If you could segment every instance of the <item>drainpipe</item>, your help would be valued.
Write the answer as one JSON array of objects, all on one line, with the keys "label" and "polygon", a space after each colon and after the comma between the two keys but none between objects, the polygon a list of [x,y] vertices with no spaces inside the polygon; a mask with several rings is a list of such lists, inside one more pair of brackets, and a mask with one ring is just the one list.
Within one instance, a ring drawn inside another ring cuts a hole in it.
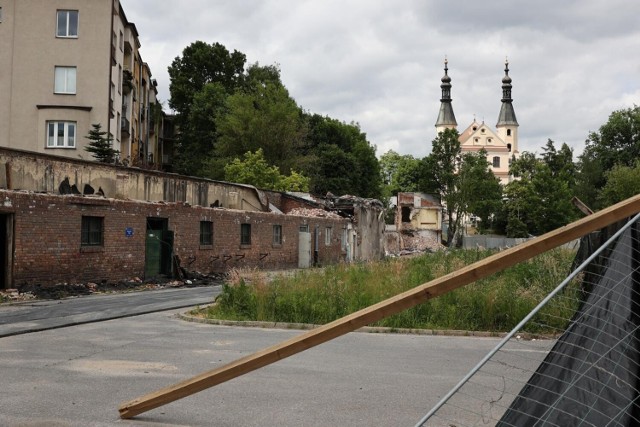
[{"label": "drainpipe", "polygon": [[[115,20],[115,15],[113,10],[115,1],[111,0],[109,9],[111,17],[111,22],[110,31],[108,39],[109,43],[109,50],[110,54],[109,61],[109,67],[108,90],[108,98],[110,101],[108,108],[107,115],[107,137],[109,137],[110,133],[111,115],[110,117],[112,105],[114,109],[115,109],[115,99],[113,100],[113,105],[111,102],[111,86],[113,74],[113,63],[115,60],[115,52],[112,48]],[[115,97],[115,92],[114,94],[114,99]],[[118,5],[119,7],[119,0]]]}]

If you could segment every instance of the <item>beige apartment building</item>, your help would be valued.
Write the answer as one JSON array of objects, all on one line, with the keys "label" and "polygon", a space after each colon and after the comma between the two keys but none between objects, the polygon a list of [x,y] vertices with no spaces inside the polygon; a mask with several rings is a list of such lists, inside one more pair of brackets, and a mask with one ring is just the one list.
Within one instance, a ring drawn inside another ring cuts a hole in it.
[{"label": "beige apartment building", "polygon": [[[502,80],[502,103],[495,131],[483,122],[479,123],[475,120],[460,134],[459,138],[462,153],[477,152],[483,149],[487,152],[487,159],[495,176],[500,179],[503,185],[508,183],[514,178],[509,173],[509,168],[513,159],[519,157],[518,142],[518,124],[513,106],[511,93],[512,87],[512,81],[508,74],[509,73],[508,62],[505,62],[505,74]],[[457,129],[457,124],[451,103],[451,79],[448,73],[448,63],[445,59],[445,74],[441,80],[442,99],[438,117],[435,127],[438,133],[446,129]]]},{"label": "beige apartment building", "polygon": [[159,131],[162,114],[158,107],[156,83],[147,64],[143,62],[139,52],[140,44],[136,27],[128,21],[119,0],[0,0],[0,125],[0,146],[78,159],[92,160],[91,154],[84,149],[88,142],[86,138],[93,124],[99,124],[112,138],[112,144],[119,152],[119,162],[131,165],[149,165],[160,161],[162,157]]}]

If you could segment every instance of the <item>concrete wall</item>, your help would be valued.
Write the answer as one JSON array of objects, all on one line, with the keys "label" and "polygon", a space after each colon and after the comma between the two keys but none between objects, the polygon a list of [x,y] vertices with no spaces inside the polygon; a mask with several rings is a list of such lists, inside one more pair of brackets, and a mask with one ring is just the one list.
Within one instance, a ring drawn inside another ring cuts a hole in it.
[{"label": "concrete wall", "polygon": [[[12,279],[6,286],[11,287],[23,284],[46,284],[104,280],[113,281],[144,277],[145,259],[145,244],[148,220],[153,217],[167,219],[168,227],[174,234],[173,250],[187,270],[209,273],[244,267],[267,269],[296,268],[298,264],[298,233],[301,225],[308,225],[310,230],[331,228],[335,231],[345,229],[349,221],[341,219],[313,218],[192,206],[182,203],[150,203],[69,195],[63,196],[0,190],[0,215],[11,215],[13,220]],[[81,224],[83,216],[103,217],[104,241],[102,246],[89,247],[81,245]],[[340,262],[344,259],[339,232],[335,234],[328,246],[323,237],[318,246],[318,262],[324,265]],[[211,221],[213,225],[213,245],[200,246],[200,221]],[[240,228],[242,223],[251,224],[251,245],[240,245]],[[282,225],[282,244],[273,245],[273,225]]]},{"label": "concrete wall", "polygon": [[219,182],[154,171],[116,166],[87,161],[64,159],[48,155],[0,148],[0,188],[15,190],[23,190],[59,194],[60,185],[67,180],[70,186],[74,185],[80,193],[84,193],[87,185],[97,192],[101,189],[105,197],[110,198],[138,200],[147,201],[186,202],[192,205],[208,206],[217,202],[217,206],[227,208],[254,211],[265,211],[268,205],[266,197],[252,186]]}]

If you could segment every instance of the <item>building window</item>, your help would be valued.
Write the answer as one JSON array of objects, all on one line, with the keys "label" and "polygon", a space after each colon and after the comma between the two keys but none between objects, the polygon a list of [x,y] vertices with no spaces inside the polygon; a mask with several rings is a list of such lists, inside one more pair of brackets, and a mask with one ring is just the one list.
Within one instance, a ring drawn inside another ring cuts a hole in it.
[{"label": "building window", "polygon": [[75,148],[76,134],[76,122],[54,121],[49,121],[46,123],[47,129],[47,135],[46,148]]},{"label": "building window", "polygon": [[331,245],[332,233],[332,228],[330,227],[326,227],[325,230],[325,245],[327,246]]},{"label": "building window", "polygon": [[200,245],[209,246],[213,245],[213,222],[209,221],[200,221]]},{"label": "building window", "polygon": [[507,129],[507,136],[511,136],[511,129]]},{"label": "building window", "polygon": [[54,74],[54,93],[59,94],[76,94],[76,73],[77,75],[76,67],[56,66]]},{"label": "building window", "polygon": [[119,33],[119,41],[120,39],[119,46],[121,51],[124,51],[124,40],[123,33],[121,30]]},{"label": "building window", "polygon": [[2,7],[0,7],[0,22],[2,22]]},{"label": "building window", "polygon": [[121,65],[118,65],[118,93],[121,94],[122,90],[123,71]]},{"label": "building window", "polygon": [[493,167],[495,168],[499,168],[500,166],[500,157],[498,156],[494,156],[493,159]]},{"label": "building window", "polygon": [[251,224],[241,224],[241,245],[251,245]]},{"label": "building window", "polygon": [[81,233],[81,246],[103,246],[103,227],[104,217],[82,216]]},{"label": "building window", "polygon": [[78,37],[78,10],[57,10],[57,28],[56,35],[57,37],[76,38]]},{"label": "building window", "polygon": [[273,225],[273,245],[281,245],[282,243],[282,226],[280,225]]}]

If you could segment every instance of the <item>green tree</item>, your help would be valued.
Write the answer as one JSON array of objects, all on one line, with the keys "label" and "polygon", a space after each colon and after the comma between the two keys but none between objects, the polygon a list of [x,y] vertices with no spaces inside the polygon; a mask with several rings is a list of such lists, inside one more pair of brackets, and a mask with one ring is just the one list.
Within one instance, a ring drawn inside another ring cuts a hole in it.
[{"label": "green tree", "polygon": [[617,165],[633,167],[636,159],[640,158],[640,106],[612,112],[606,123],[602,125],[598,131],[589,133],[583,153],[579,158],[578,166],[577,187],[577,194],[580,199],[595,209],[602,207],[601,203],[606,199],[598,196],[599,190],[603,188],[607,180],[605,174]]},{"label": "green tree", "polygon": [[308,133],[299,150],[304,166],[301,171],[311,178],[311,191],[317,194],[323,194],[331,192],[337,195],[349,194],[369,198],[381,198],[382,183],[378,160],[375,154],[375,147],[369,143],[358,125],[354,123],[349,124],[315,114],[306,116]]},{"label": "green tree", "polygon": [[262,84],[257,84],[249,90],[239,91],[227,98],[227,112],[218,121],[218,138],[214,151],[214,155],[221,160],[230,159],[240,156],[246,152],[261,149],[267,162],[276,166],[287,174],[296,164],[296,160],[298,156],[297,149],[305,135],[306,128],[300,109],[284,87],[280,84],[265,80]]},{"label": "green tree", "polygon": [[195,96],[209,83],[219,83],[228,94],[234,93],[236,89],[244,84],[244,68],[246,61],[246,56],[242,53],[237,51],[229,52],[226,47],[219,43],[208,44],[202,41],[195,41],[184,49],[181,56],[175,58],[168,68],[170,79],[170,95],[169,106],[181,116],[188,116]]},{"label": "green tree", "polygon": [[101,124],[92,124],[92,128],[87,136],[84,137],[90,141],[86,147],[85,145],[85,150],[92,154],[92,155],[97,161],[105,163],[113,163],[119,151],[113,148],[112,143],[112,137],[105,131],[101,131]]},{"label": "green tree", "polygon": [[182,56],[176,57],[168,69],[170,78],[170,95],[169,106],[176,111],[176,123],[180,131],[174,156],[174,167],[177,172],[191,175],[202,176],[204,164],[210,156],[217,139],[217,119],[225,112],[226,98],[245,84],[244,68],[246,60],[245,55],[237,51],[230,52],[220,43],[209,44],[201,41],[197,41],[183,49]]},{"label": "green tree", "polygon": [[460,179],[459,185],[461,196],[460,198],[464,213],[476,215],[480,220],[479,227],[481,232],[488,230],[492,225],[492,221],[495,215],[500,211],[502,202],[502,187],[499,180],[493,173],[487,160],[487,154],[484,149],[476,153],[467,153],[463,155],[459,171]]},{"label": "green tree", "polygon": [[511,172],[517,179],[506,185],[504,190],[505,202],[503,206],[505,210],[502,216],[506,218],[506,232],[509,237],[525,237],[529,235],[539,235],[563,226],[577,218],[577,213],[571,203],[572,192],[567,181],[561,174],[555,173],[544,158],[540,159],[530,152],[523,152],[520,158],[512,162]]},{"label": "green tree", "polygon": [[418,191],[418,184],[420,169],[420,160],[410,155],[401,155],[390,149],[380,157],[379,161],[383,186],[383,197],[386,199],[400,192],[413,192]]},{"label": "green tree", "polygon": [[640,193],[640,160],[637,160],[633,167],[621,165],[616,165],[609,171],[605,174],[606,182],[599,195],[601,206],[609,206],[634,196]]},{"label": "green tree", "polygon": [[435,188],[427,188],[425,192],[434,192],[439,195],[446,208],[447,222],[448,226],[447,233],[447,246],[452,246],[455,242],[455,237],[458,233],[461,221],[466,208],[460,189],[460,177],[458,169],[462,160],[461,153],[461,146],[459,140],[459,133],[454,129],[445,129],[432,141],[432,151],[424,163],[427,178],[423,178],[423,182],[427,182],[427,186]]},{"label": "green tree", "polygon": [[224,167],[226,181],[253,185],[259,188],[280,191],[308,191],[309,183],[309,179],[293,170],[289,176],[281,175],[278,167],[269,165],[265,159],[262,149],[258,149],[255,153],[251,152],[246,152],[243,157],[243,160],[236,158]]}]

